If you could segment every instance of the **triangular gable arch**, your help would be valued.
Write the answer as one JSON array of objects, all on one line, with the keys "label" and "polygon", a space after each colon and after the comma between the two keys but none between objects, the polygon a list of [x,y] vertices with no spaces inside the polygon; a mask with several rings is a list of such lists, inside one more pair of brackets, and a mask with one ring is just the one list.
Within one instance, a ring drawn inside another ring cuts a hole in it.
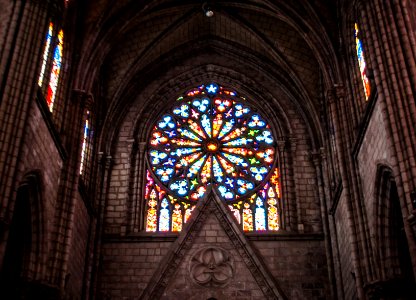
[{"label": "triangular gable arch", "polygon": [[177,271],[182,262],[189,253],[197,237],[208,218],[214,216],[234,247],[232,248],[236,251],[256,282],[265,299],[288,299],[284,294],[282,290],[261,260],[242,231],[236,223],[235,219],[223,202],[212,189],[205,198],[200,200],[194,210],[190,219],[160,264],[140,298],[141,299],[158,299],[162,298],[169,284],[175,277]]}]

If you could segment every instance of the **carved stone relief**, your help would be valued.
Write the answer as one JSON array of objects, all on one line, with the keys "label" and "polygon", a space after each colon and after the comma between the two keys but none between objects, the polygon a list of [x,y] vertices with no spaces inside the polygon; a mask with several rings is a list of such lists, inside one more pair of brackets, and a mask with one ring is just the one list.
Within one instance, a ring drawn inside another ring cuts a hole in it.
[{"label": "carved stone relief", "polygon": [[190,261],[189,270],[191,279],[199,285],[209,287],[221,287],[226,285],[234,277],[234,263],[228,251],[218,247],[207,247],[199,250],[194,254]]}]

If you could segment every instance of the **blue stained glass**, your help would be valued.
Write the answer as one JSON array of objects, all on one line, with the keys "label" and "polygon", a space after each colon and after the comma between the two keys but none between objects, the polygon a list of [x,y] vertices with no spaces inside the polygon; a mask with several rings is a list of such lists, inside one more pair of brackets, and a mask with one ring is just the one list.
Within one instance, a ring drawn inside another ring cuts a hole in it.
[{"label": "blue stained glass", "polygon": [[240,197],[247,196],[261,184],[271,170],[275,159],[275,150],[269,146],[275,142],[271,130],[259,113],[255,113],[248,107],[238,101],[246,101],[242,98],[237,98],[235,93],[214,84],[209,84],[191,90],[182,98],[182,102],[173,107],[158,120],[151,135],[149,157],[153,171],[152,175],[158,177],[165,190],[170,190],[184,201],[198,200],[208,191],[207,186],[212,184],[214,189],[218,191],[221,197],[227,200],[235,200]]},{"label": "blue stained glass", "polygon": [[204,99],[198,100],[200,99],[195,99],[192,103],[194,107],[196,107],[199,111],[203,113],[207,111],[210,102],[209,99]]},{"label": "blue stained glass", "polygon": [[234,180],[235,182],[235,180],[231,178],[227,178],[225,182],[225,183],[229,188],[233,189],[235,184]]},{"label": "blue stained glass", "polygon": [[168,155],[166,153],[155,150],[151,150],[150,152],[151,160],[152,164],[157,164],[161,163],[164,159],[166,159]]},{"label": "blue stained glass", "polygon": [[265,126],[267,124],[257,115],[253,115],[251,118],[251,119],[248,124],[248,126],[252,128],[255,127],[259,127],[261,128]]},{"label": "blue stained glass", "polygon": [[249,108],[245,107],[241,104],[237,104],[236,106],[235,104],[235,115],[236,117],[240,117],[250,112]]},{"label": "blue stained glass", "polygon": [[169,208],[168,210],[169,205],[168,200],[165,198],[164,198],[161,204],[160,214],[159,221],[159,231],[169,231],[170,213]]},{"label": "blue stained glass", "polygon": [[255,224],[256,230],[266,230],[266,217],[265,210],[263,206],[263,200],[259,197],[258,196],[256,201],[255,216]]},{"label": "blue stained glass", "polygon": [[165,132],[169,138],[177,137],[176,136],[176,131],[171,130],[173,131],[166,131],[165,129]]},{"label": "blue stained glass", "polygon": [[157,174],[161,181],[166,182],[170,181],[169,180],[172,176],[174,172],[174,169],[172,168],[164,168],[162,169],[158,169],[156,170],[156,174]]},{"label": "blue stained glass", "polygon": [[167,116],[162,117],[163,121],[158,123],[158,126],[163,129],[172,129],[176,127],[176,126],[175,122],[171,116],[167,115]]},{"label": "blue stained glass", "polygon": [[199,169],[200,170],[202,166],[205,161],[206,155],[205,155],[202,157],[194,163],[192,165],[189,169],[188,175],[186,175],[190,178],[192,178],[199,173]]},{"label": "blue stained glass", "polygon": [[245,194],[249,191],[253,189],[254,189],[254,184],[245,180],[241,179],[237,179],[238,191],[240,195],[244,195]]},{"label": "blue stained glass", "polygon": [[224,174],[216,158],[214,156],[213,159],[213,170],[214,176],[217,182],[223,182],[223,178]]},{"label": "blue stained glass", "polygon": [[202,141],[201,138],[200,138],[193,133],[189,130],[185,128],[181,128],[177,130],[182,134],[180,135],[190,138],[191,140],[198,141],[198,142]]},{"label": "blue stained glass", "polygon": [[226,122],[222,128],[218,136],[218,138],[221,138],[228,134],[233,128],[236,120],[232,119],[227,121]]},{"label": "blue stained glass", "polygon": [[224,144],[224,146],[245,146],[250,142],[252,142],[252,139],[248,139],[244,137],[245,138],[240,138],[229,142]]},{"label": "blue stained glass", "polygon": [[224,153],[223,154],[224,156],[233,163],[239,166],[246,167],[248,167],[248,163],[242,158],[238,156],[232,154]]},{"label": "blue stained glass", "polygon": [[218,188],[219,191],[222,197],[228,200],[230,200],[234,198],[235,197],[234,193],[233,193],[228,189],[224,186],[222,185],[221,184]]},{"label": "blue stained glass", "polygon": [[170,189],[174,191],[181,196],[183,196],[187,194],[188,192],[188,184],[187,180],[177,180],[173,182],[172,182],[170,186]]},{"label": "blue stained glass", "polygon": [[267,130],[266,130],[262,132],[262,134],[257,136],[256,139],[257,141],[264,142],[268,144],[272,144],[274,141],[271,132]]},{"label": "blue stained glass", "polygon": [[262,181],[264,178],[263,174],[266,174],[268,172],[267,168],[263,167],[257,168],[259,167],[252,167],[251,166],[250,171],[255,174],[255,179],[258,181]]},{"label": "blue stained glass", "polygon": [[204,130],[208,137],[212,137],[211,120],[209,118],[205,113],[201,118],[201,124],[204,129]]},{"label": "blue stained glass", "polygon": [[174,109],[173,112],[174,114],[182,117],[185,118],[189,117],[189,106],[185,104],[184,104],[179,107]]},{"label": "blue stained glass", "polygon": [[190,154],[201,151],[201,149],[199,148],[179,148],[172,151],[170,153],[171,155],[180,157],[184,155]]},{"label": "blue stained glass", "polygon": [[165,166],[174,166],[175,162],[176,164],[176,159],[175,159],[171,157],[170,157],[162,164]]},{"label": "blue stained glass", "polygon": [[206,87],[207,92],[210,94],[216,94],[218,89],[218,85],[217,85],[213,83],[212,83]]},{"label": "blue stained glass", "polygon": [[[178,206],[190,217],[189,205],[195,207],[195,202],[204,197],[211,189],[217,192],[218,196],[231,205],[234,214],[244,231],[263,230],[279,230],[279,201],[265,192],[270,189],[280,195],[277,171],[271,174],[276,158],[275,142],[271,128],[257,111],[245,106],[245,99],[229,90],[212,83],[191,89],[172,107],[155,122],[149,141],[148,159],[152,168],[147,178],[151,185],[146,185],[146,200],[150,199],[147,219],[149,231],[173,231],[175,221],[177,217],[170,205]],[[152,188],[158,195],[150,195]],[[269,183],[264,180],[271,176]],[[170,203],[167,197],[175,200]],[[152,177],[159,179],[155,182]]]}]

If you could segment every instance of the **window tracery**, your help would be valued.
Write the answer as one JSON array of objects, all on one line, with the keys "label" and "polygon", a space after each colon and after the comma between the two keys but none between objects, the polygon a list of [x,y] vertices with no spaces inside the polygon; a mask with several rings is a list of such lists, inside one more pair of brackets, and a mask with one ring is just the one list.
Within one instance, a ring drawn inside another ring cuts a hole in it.
[{"label": "window tracery", "polygon": [[202,85],[189,91],[185,95],[178,98],[174,106],[157,121],[152,131],[148,147],[148,169],[146,177],[145,197],[147,201],[146,231],[153,232],[181,231],[182,227],[188,220],[197,202],[213,189],[226,204],[244,231],[260,231],[269,230],[274,231],[280,229],[280,197],[279,172],[276,166],[276,144],[271,127],[257,111],[249,106],[246,100],[233,91],[212,83],[207,85]]},{"label": "window tracery", "polygon": [[359,66],[364,92],[366,100],[370,97],[371,91],[371,86],[370,81],[367,75],[367,65],[365,59],[363,47],[362,42],[360,38],[360,32],[359,28],[358,23],[355,23],[355,32],[354,30],[355,41],[356,47],[357,59]]},{"label": "window tracery", "polygon": [[[44,96],[49,109],[52,113],[54,103],[56,96],[59,80],[61,69],[64,41],[63,43],[64,34],[63,29],[59,30],[57,36],[54,30],[54,25],[52,21],[49,24],[48,30],[45,41],[45,45],[42,58],[42,64],[40,73],[38,79],[38,85],[42,90],[46,89]],[[52,54],[51,52],[51,46],[55,45]]]},{"label": "window tracery", "polygon": [[63,51],[63,41],[64,35],[63,30],[60,30],[58,34],[58,42],[55,48],[53,56],[52,69],[50,76],[49,84],[47,89],[46,100],[49,108],[52,113],[53,107],[56,95],[59,79],[61,68],[62,59]]}]

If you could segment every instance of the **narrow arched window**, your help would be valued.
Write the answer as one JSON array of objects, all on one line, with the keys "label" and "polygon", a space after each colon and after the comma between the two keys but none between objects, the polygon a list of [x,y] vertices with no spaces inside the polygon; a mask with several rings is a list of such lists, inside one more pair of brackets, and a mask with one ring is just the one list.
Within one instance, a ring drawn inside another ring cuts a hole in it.
[{"label": "narrow arched window", "polygon": [[38,80],[38,86],[42,89],[45,100],[50,111],[52,112],[58,88],[59,79],[61,71],[62,60],[64,44],[64,34],[63,30],[56,31],[52,22],[50,22],[47,33],[45,43],[42,59],[42,63],[40,72]]},{"label": "narrow arched window", "polygon": [[364,90],[365,100],[366,98],[367,101],[370,96],[371,92],[371,86],[370,81],[367,75],[367,65],[365,59],[364,51],[362,42],[360,38],[360,32],[359,28],[358,23],[355,23],[355,31],[354,31],[357,59],[360,71],[361,78]]},{"label": "narrow arched window", "polygon": [[208,192],[213,191],[224,201],[244,231],[277,231],[280,227],[280,198],[279,171],[277,167],[276,143],[272,129],[263,116],[242,97],[238,96],[236,92],[211,83],[193,89],[177,99],[176,103],[157,120],[151,133],[147,151],[148,167],[146,177],[145,198],[147,202],[145,222],[146,232],[178,232],[189,219],[195,206]]},{"label": "narrow arched window", "polygon": [[46,101],[48,105],[50,111],[52,112],[58,86],[59,78],[61,69],[63,50],[63,41],[64,35],[63,30],[60,30],[58,34],[57,40],[57,44],[55,48],[53,56],[52,69],[46,95]]},{"label": "narrow arched window", "polygon": [[91,110],[86,110],[86,115],[84,124],[82,141],[81,156],[79,174],[83,177],[83,181],[86,186],[88,183],[91,166],[92,155],[93,149],[93,137],[94,133],[93,126],[93,118]]},{"label": "narrow arched window", "polygon": [[48,63],[49,57],[50,46],[51,44],[53,34],[53,30],[54,26],[52,22],[50,22],[47,35],[46,37],[44,50],[43,55],[41,70],[38,80],[38,84],[41,88],[43,86],[43,82],[45,78],[45,71]]}]

